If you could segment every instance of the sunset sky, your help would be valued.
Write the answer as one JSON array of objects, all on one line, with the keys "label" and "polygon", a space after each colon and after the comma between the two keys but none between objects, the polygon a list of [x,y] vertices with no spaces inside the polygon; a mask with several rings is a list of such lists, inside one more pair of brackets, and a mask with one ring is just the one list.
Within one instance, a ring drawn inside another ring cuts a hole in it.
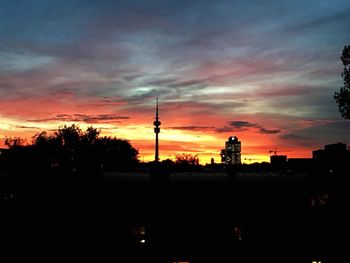
[{"label": "sunset sky", "polygon": [[270,151],[276,148],[289,157],[311,157],[311,151],[330,143],[342,142],[350,144],[350,122],[340,117],[333,95],[342,85],[340,56],[344,46],[350,44],[350,1],[346,0],[264,0],[258,1],[210,0],[119,1],[105,0],[0,0],[0,147],[4,147],[4,138],[13,136],[24,137],[30,142],[33,135],[43,130],[52,130],[63,124],[77,123],[84,129],[91,125],[102,130],[102,134],[127,139],[139,150],[141,160],[148,161],[154,159],[154,140],[153,125],[156,97],[159,96],[161,125],[160,142],[160,157],[174,159],[179,152],[197,154],[203,164],[213,158],[219,163],[219,154],[229,136],[235,135],[242,141],[242,162],[268,161]]}]

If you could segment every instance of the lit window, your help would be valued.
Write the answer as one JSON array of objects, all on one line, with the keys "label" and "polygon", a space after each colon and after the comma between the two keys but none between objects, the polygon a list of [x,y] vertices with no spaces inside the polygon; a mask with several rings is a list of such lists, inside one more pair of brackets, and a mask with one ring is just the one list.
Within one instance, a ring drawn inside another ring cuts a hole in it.
[{"label": "lit window", "polygon": [[136,226],[132,228],[131,231],[131,232],[133,235],[142,236],[146,234],[145,226]]},{"label": "lit window", "polygon": [[141,245],[141,246],[145,245],[146,241],[146,230],[145,226],[135,226],[131,228],[131,234],[132,238],[136,245]]},{"label": "lit window", "polygon": [[235,238],[236,239],[240,241],[243,239],[243,231],[242,227],[238,226],[235,226],[233,229],[233,235]]}]

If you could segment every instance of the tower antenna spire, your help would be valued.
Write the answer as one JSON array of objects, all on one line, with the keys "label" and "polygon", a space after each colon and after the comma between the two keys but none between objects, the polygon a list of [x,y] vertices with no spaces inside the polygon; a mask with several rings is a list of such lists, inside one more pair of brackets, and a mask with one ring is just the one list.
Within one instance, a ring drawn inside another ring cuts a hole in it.
[{"label": "tower antenna spire", "polygon": [[161,122],[159,120],[158,97],[156,99],[156,112],[155,121],[153,122],[154,126],[154,131],[156,135],[155,148],[155,162],[158,162],[159,160],[159,144],[158,135],[160,132],[160,128]]}]

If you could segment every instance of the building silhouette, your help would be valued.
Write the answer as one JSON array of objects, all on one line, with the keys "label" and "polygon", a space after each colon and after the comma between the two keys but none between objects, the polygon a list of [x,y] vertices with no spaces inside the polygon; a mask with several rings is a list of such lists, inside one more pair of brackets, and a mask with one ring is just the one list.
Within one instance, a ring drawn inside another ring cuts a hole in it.
[{"label": "building silhouette", "polygon": [[314,167],[314,160],[311,158],[288,158],[287,164],[287,168],[290,172],[305,171],[309,172],[313,171]]},{"label": "building silhouette", "polygon": [[225,149],[222,149],[221,152],[221,162],[227,164],[233,164],[231,165],[241,164],[241,143],[236,136],[231,136],[227,139],[229,140],[225,142]]},{"label": "building silhouette", "polygon": [[154,131],[156,135],[155,142],[155,162],[158,162],[159,160],[159,144],[158,135],[160,132],[160,128],[161,122],[159,121],[158,108],[158,98],[157,96],[156,103],[156,112],[155,121],[153,123],[155,127],[154,126]]},{"label": "building silhouette", "polygon": [[316,150],[312,152],[313,154],[313,159],[323,161],[327,163],[333,162],[335,158],[339,159],[340,156],[345,156],[348,154],[347,145],[343,143],[335,143],[337,144],[333,144],[325,145],[323,149]]},{"label": "building silhouette", "polygon": [[285,155],[280,155],[274,154],[276,155],[271,155],[270,158],[270,162],[272,166],[272,167],[277,168],[281,168],[285,167],[285,166],[287,163],[287,156]]},{"label": "building silhouette", "polygon": [[[71,256],[72,252],[81,258],[83,251],[90,257],[90,251],[117,262],[253,262],[337,262],[333,250],[342,244],[338,234],[343,232],[348,224],[337,216],[346,211],[346,201],[339,198],[330,180],[311,180],[312,174],[297,171],[291,174],[285,172],[253,168],[249,172],[243,165],[233,169],[192,172],[186,172],[171,170],[167,180],[159,180],[155,183],[151,183],[153,175],[164,178],[164,171],[159,169],[153,174],[147,171],[119,172],[106,172],[90,181],[78,181],[75,176],[69,180],[47,175],[38,177],[31,175],[21,181],[0,175],[0,208],[4,215],[2,238],[9,246],[17,250],[29,248],[35,256],[43,251],[49,251],[56,254]],[[222,151],[232,163],[240,157],[241,145],[237,137],[230,137]],[[29,217],[22,217],[29,212],[33,214]],[[344,152],[344,146],[340,146],[340,152]],[[76,244],[84,248],[80,251]],[[325,147],[328,151],[334,147]],[[31,239],[36,236],[36,243]],[[234,177],[230,175],[234,169]],[[161,167],[160,163],[154,167]]]},{"label": "building silhouette", "polygon": [[347,149],[347,145],[343,143],[337,143],[335,144],[331,144],[325,145],[323,149],[316,150],[312,152],[313,159],[316,164],[319,168],[324,168],[330,171],[332,171],[335,169],[342,169],[346,166],[347,166],[350,161],[350,150]]}]

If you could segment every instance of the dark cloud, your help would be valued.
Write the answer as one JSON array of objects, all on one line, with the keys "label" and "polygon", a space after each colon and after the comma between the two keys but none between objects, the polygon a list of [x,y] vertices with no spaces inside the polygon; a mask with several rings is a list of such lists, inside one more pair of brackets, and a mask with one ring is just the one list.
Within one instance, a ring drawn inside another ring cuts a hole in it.
[{"label": "dark cloud", "polygon": [[228,123],[229,125],[230,126],[225,126],[220,128],[216,128],[215,131],[220,133],[236,131],[245,131],[249,129],[256,129],[258,133],[265,134],[276,134],[281,132],[281,130],[277,129],[269,129],[265,128],[260,125],[256,123],[252,123],[247,121],[232,121]]},{"label": "dark cloud", "polygon": [[120,120],[125,120],[130,118],[126,116],[120,116],[109,114],[90,115],[84,114],[75,114],[71,115],[67,114],[59,114],[51,118],[27,120],[29,122],[45,122],[54,121],[75,122],[96,123],[118,123],[122,121]]},{"label": "dark cloud", "polygon": [[109,97],[107,97],[97,98],[98,99],[91,101],[93,102],[88,102],[77,106],[77,108],[82,108],[82,110],[86,109],[87,108],[91,108],[98,107],[96,108],[105,107],[112,107],[116,108],[120,106],[127,105],[128,103],[129,102],[125,100],[125,98],[113,96]]},{"label": "dark cloud", "polygon": [[167,86],[170,87],[175,88],[180,87],[184,87],[200,85],[206,85],[206,81],[202,79],[192,79],[190,80],[179,81],[177,82],[168,84]]},{"label": "dark cloud", "polygon": [[170,129],[182,130],[191,131],[201,131],[212,130],[216,128],[212,126],[179,126],[177,127],[167,127]]},{"label": "dark cloud", "polygon": [[132,81],[136,79],[144,76],[144,74],[143,74],[137,73],[139,74],[132,74],[124,76],[123,79],[126,81]]},{"label": "dark cloud", "polygon": [[281,130],[277,129],[270,129],[260,128],[259,131],[259,133],[266,134],[276,134],[281,132]]},{"label": "dark cloud", "polygon": [[233,128],[232,127],[224,126],[223,127],[217,128],[214,130],[219,133],[224,133],[233,131]]},{"label": "dark cloud", "polygon": [[41,129],[41,128],[33,126],[18,125],[16,125],[13,127],[20,129]]},{"label": "dark cloud", "polygon": [[145,83],[149,84],[147,85],[156,86],[167,86],[168,84],[172,84],[177,82],[179,80],[176,78],[162,78],[158,79],[151,80]]},{"label": "dark cloud", "polygon": [[254,127],[256,128],[260,128],[260,125],[253,123],[245,121],[232,121],[228,123],[234,128],[239,129],[241,129]]},{"label": "dark cloud", "polygon": [[282,144],[283,143],[289,144],[295,146],[307,147],[312,149],[313,148],[317,147],[317,145],[323,145],[322,140],[319,140],[317,137],[316,139],[313,137],[308,137],[308,135],[300,135],[297,133],[303,133],[303,131],[293,131],[295,132],[291,133],[284,134],[278,137],[282,140]]},{"label": "dark cloud", "polygon": [[283,134],[285,135],[281,135],[280,138],[286,140],[293,140],[291,141],[300,140],[308,140],[308,138],[294,134]]},{"label": "dark cloud", "polygon": [[279,138],[287,141],[296,145],[305,147],[306,146],[319,147],[323,145],[334,143],[341,142],[349,144],[349,140],[350,122],[342,120],[336,119],[322,119],[318,120],[316,119],[314,120],[308,120],[300,124],[297,129],[295,129],[285,134],[282,134]]}]

